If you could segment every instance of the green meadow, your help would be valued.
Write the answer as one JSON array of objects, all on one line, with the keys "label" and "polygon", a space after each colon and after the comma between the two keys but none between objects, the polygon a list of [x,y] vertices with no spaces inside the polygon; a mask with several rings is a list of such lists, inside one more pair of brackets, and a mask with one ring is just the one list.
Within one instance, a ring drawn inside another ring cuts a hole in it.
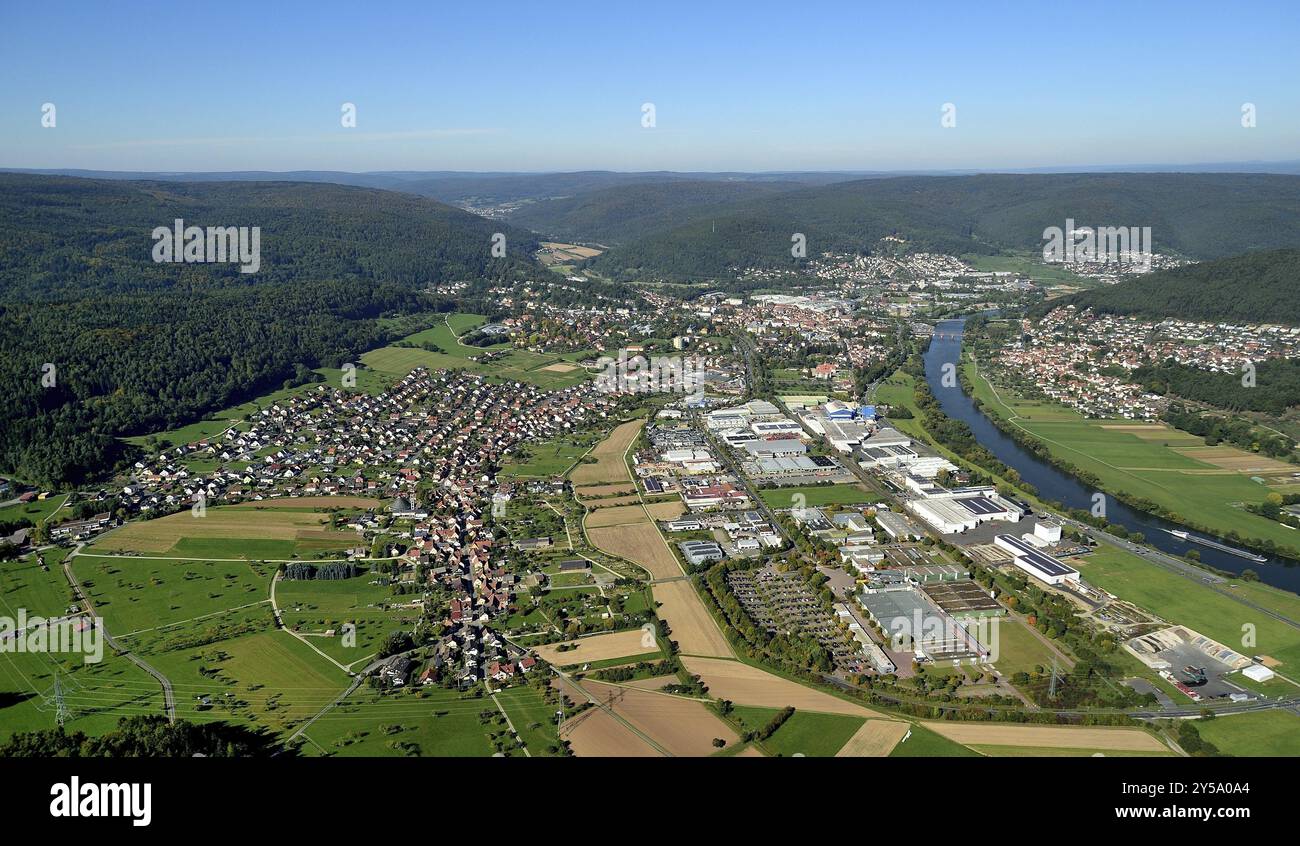
[{"label": "green meadow", "polygon": [[[790,757],[799,754],[808,757],[833,757],[864,723],[866,719],[859,717],[796,710],[769,738],[755,743],[770,755]],[[781,710],[746,706],[734,706],[729,716],[743,731],[762,730]]]},{"label": "green meadow", "polygon": [[[398,601],[410,602],[411,596],[396,597],[388,585],[371,584],[374,574],[366,573],[353,578],[342,580],[282,580],[277,583],[276,600],[285,626],[308,638],[313,645],[343,665],[349,665],[375,653],[383,640],[394,631],[411,629],[419,616],[419,609],[395,607]],[[355,645],[345,644],[342,630],[345,623],[355,625]],[[334,634],[326,637],[325,632],[333,630]]]},{"label": "green meadow", "polygon": [[[1090,554],[1071,559],[1086,581],[1138,605],[1172,622],[1186,625],[1227,646],[1248,655],[1265,654],[1284,662],[1278,671],[1292,677],[1300,677],[1300,631],[1214,591],[1199,582],[1165,570],[1123,550],[1103,545]],[[1243,595],[1251,599],[1267,591],[1279,594],[1276,601],[1290,603],[1285,593],[1257,584]],[[1254,626],[1255,646],[1243,645],[1243,626]],[[1227,587],[1234,592],[1240,587]]]},{"label": "green meadow", "polygon": [[130,557],[103,558],[81,555],[74,559],[73,569],[100,615],[114,634],[120,636],[267,600],[273,565],[258,565],[249,562],[157,559]]},{"label": "green meadow", "polygon": [[348,676],[285,631],[265,630],[189,647],[147,652],[143,657],[171,680],[176,698],[177,716],[195,721],[222,720],[260,725],[277,732],[288,731],[332,702],[350,683]]},{"label": "green meadow", "polygon": [[519,736],[524,742],[532,757],[546,757],[560,754],[558,750],[551,751],[550,746],[559,747],[556,730],[556,715],[557,705],[548,704],[538,690],[530,685],[518,685],[497,691],[495,697],[509,716]]},{"label": "green meadow", "polygon": [[1227,715],[1196,722],[1196,727],[1203,739],[1213,744],[1220,750],[1236,756],[1287,757],[1300,756],[1300,716],[1288,710],[1271,710],[1259,712]]},{"label": "green meadow", "polygon": [[1007,676],[1019,672],[1033,673],[1038,666],[1051,668],[1053,655],[1047,647],[1023,623],[1004,617],[997,620],[998,642],[998,656],[994,665]]},{"label": "green meadow", "polygon": [[516,453],[508,457],[501,469],[501,476],[509,478],[546,478],[561,475],[590,449],[595,438],[562,437],[542,442],[516,446]]},{"label": "green meadow", "polygon": [[1018,398],[1001,391],[995,393],[969,358],[963,366],[986,413],[995,414],[1041,440],[1057,458],[1099,479],[1104,490],[1149,500],[1195,524],[1205,526],[1222,535],[1234,530],[1244,537],[1270,539],[1285,547],[1300,548],[1296,532],[1274,521],[1246,512],[1239,504],[1262,502],[1272,489],[1251,479],[1249,474],[1226,470],[1177,452],[1177,448],[1204,447],[1204,440],[1170,427],[1158,437],[1144,437],[1110,426],[1134,424],[1124,420],[1089,419],[1062,405]]},{"label": "green meadow", "polygon": [[890,753],[890,757],[975,757],[979,754],[967,747],[919,725],[913,724],[910,728],[910,735],[896,745]]},{"label": "green meadow", "polygon": [[[303,754],[311,756],[325,755],[387,757],[405,755],[427,757],[487,757],[498,751],[489,734],[503,735],[505,721],[490,698],[446,690],[439,687],[408,688],[395,692],[381,692],[362,686],[343,704],[322,716],[307,729]],[[515,750],[510,754],[523,757],[522,750]]]},{"label": "green meadow", "polygon": [[865,505],[877,502],[882,498],[864,489],[858,484],[834,484],[821,486],[786,487],[762,490],[758,494],[770,507],[778,509],[792,507],[794,495],[802,495],[805,499],[805,507],[818,507],[832,505]]}]

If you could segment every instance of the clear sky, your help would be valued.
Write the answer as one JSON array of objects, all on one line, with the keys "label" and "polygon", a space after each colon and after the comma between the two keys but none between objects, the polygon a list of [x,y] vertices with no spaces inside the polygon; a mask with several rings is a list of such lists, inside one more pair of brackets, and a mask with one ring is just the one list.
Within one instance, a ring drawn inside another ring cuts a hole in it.
[{"label": "clear sky", "polygon": [[[129,170],[864,170],[1037,167],[1300,159],[1300,2],[951,2],[940,0],[825,2],[475,2],[277,2],[147,3],[0,0],[0,166]],[[356,104],[356,128],[340,125],[344,102]],[[1257,126],[1242,128],[1242,104],[1255,104]],[[56,127],[41,127],[44,103],[55,104]],[[642,103],[655,104],[655,127],[642,127]],[[955,105],[956,126],[940,126],[944,103]]]}]

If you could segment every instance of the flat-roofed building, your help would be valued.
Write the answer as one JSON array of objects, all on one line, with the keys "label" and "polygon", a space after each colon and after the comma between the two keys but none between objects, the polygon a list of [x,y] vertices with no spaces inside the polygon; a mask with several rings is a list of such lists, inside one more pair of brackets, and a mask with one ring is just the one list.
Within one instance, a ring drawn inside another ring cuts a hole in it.
[{"label": "flat-roofed building", "polygon": [[1067,582],[1078,582],[1080,578],[1079,572],[1050,555],[1042,552],[1023,540],[1008,534],[997,535],[993,543],[1011,554],[1015,565],[1034,578],[1051,585],[1057,585]]}]

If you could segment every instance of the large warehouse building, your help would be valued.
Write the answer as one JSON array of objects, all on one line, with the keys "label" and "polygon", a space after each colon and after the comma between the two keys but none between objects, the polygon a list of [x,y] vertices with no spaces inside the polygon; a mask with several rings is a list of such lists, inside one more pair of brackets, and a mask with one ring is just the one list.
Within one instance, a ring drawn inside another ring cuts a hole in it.
[{"label": "large warehouse building", "polygon": [[972,487],[949,490],[929,480],[909,475],[906,481],[907,488],[918,497],[907,503],[907,508],[941,534],[958,534],[990,521],[1017,522],[1022,515],[1020,508],[1007,502],[991,487]]},{"label": "large warehouse building", "polygon": [[994,544],[1012,554],[1015,565],[1034,578],[1051,585],[1058,585],[1064,582],[1078,582],[1080,578],[1079,572],[1050,555],[1042,552],[1026,541],[1008,534],[1002,534],[995,537]]}]

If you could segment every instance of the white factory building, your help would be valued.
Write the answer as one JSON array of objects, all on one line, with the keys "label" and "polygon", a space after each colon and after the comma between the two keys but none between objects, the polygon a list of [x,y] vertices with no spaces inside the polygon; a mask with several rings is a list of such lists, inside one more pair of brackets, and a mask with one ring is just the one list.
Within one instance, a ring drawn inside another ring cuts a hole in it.
[{"label": "white factory building", "polygon": [[909,475],[905,485],[915,498],[906,503],[906,508],[941,534],[958,534],[990,521],[1017,522],[1023,515],[1019,507],[1004,500],[992,486],[947,489],[925,478]]},{"label": "white factory building", "polygon": [[1079,572],[1050,555],[1042,552],[1022,539],[1008,534],[997,535],[994,541],[995,545],[1011,554],[1015,565],[1033,578],[1050,585],[1057,585],[1067,582],[1077,583],[1080,578]]}]

